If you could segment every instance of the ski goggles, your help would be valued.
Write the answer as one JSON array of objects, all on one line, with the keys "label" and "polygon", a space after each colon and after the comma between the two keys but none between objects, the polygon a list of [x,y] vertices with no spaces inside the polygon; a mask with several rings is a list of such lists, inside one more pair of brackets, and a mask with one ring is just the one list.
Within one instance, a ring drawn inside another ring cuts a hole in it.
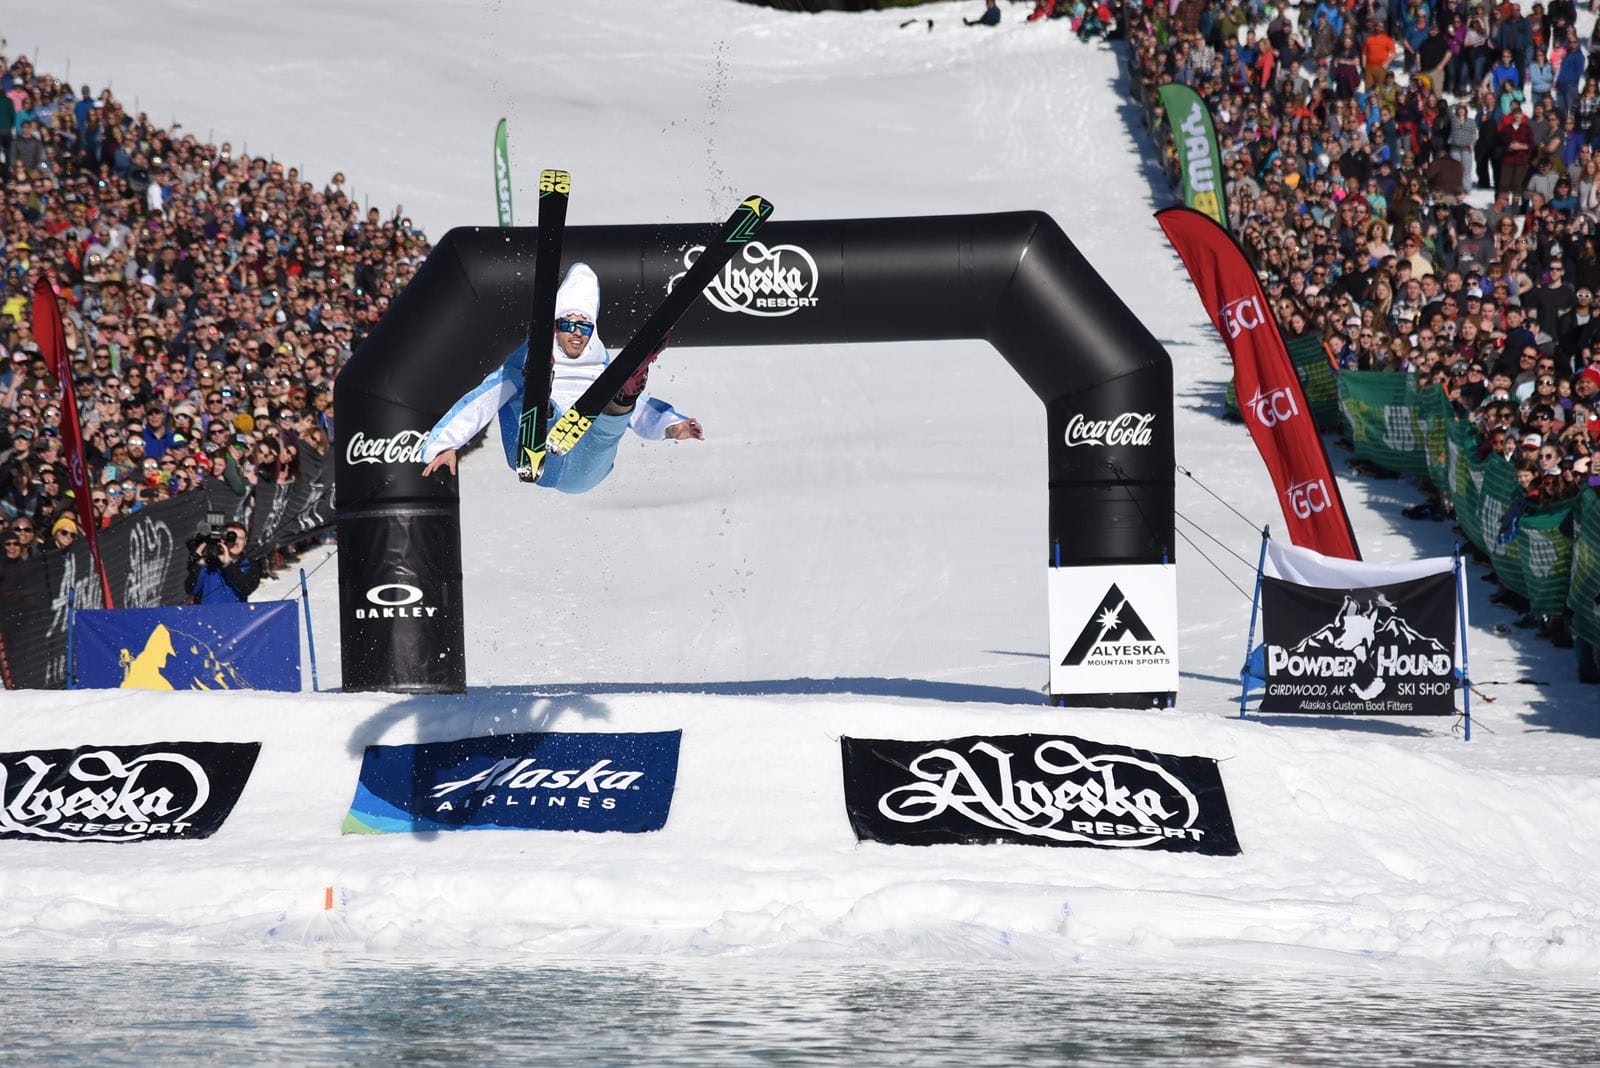
[{"label": "ski goggles", "polygon": [[558,332],[567,333],[576,333],[587,337],[593,335],[595,328],[595,324],[589,321],[565,318],[556,320],[555,328]]}]

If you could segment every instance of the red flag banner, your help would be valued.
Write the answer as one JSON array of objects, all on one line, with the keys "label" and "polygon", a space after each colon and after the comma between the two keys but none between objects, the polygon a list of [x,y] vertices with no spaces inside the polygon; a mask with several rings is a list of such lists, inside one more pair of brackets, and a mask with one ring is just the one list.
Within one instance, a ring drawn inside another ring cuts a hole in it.
[{"label": "red flag banner", "polygon": [[82,436],[74,390],[72,361],[67,349],[64,329],[55,292],[48,279],[42,272],[34,290],[31,317],[33,334],[51,374],[58,382],[61,413],[60,422],[63,451],[69,466],[69,477],[81,528],[84,532],[94,565],[100,578],[105,608],[114,607],[108,578],[100,556],[90,482],[85,461]]},{"label": "red flag banner", "polygon": [[1233,358],[1240,410],[1277,489],[1291,544],[1333,557],[1360,560],[1352,529],[1322,441],[1316,429],[1299,380],[1255,272],[1229,233],[1204,214],[1181,206],[1157,212],[1156,218],[1186,267],[1206,309]]}]

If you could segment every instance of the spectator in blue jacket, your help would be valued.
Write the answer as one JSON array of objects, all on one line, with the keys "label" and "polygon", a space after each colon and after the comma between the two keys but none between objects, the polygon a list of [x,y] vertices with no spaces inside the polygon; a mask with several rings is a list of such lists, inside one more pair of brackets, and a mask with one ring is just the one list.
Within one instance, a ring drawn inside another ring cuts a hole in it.
[{"label": "spectator in blue jacket", "polygon": [[167,424],[165,409],[157,406],[150,409],[146,416],[146,424],[141,435],[144,442],[144,456],[160,461],[169,449],[173,447],[173,432]]},{"label": "spectator in blue jacket", "polygon": [[1325,14],[1336,35],[1342,32],[1345,23],[1344,10],[1340,5],[1332,0],[1320,0],[1313,13],[1313,25],[1318,14]]},{"label": "spectator in blue jacket", "polygon": [[[1513,87],[1521,88],[1522,82],[1521,68],[1510,50],[1502,49],[1496,62],[1491,71],[1492,85],[1498,95],[1509,82]],[[1503,118],[1503,114],[1497,114],[1496,119]]]},{"label": "spectator in blue jacket", "polygon": [[1553,95],[1556,77],[1555,71],[1544,49],[1535,50],[1533,61],[1527,68],[1528,88],[1535,106],[1542,101],[1548,100]]},{"label": "spectator in blue jacket", "polygon": [[1572,114],[1580,93],[1586,64],[1586,59],[1575,34],[1568,34],[1567,50],[1563,56],[1556,78],[1555,86],[1556,108],[1563,119]]},{"label": "spectator in blue jacket", "polygon": [[998,6],[998,0],[986,0],[986,10],[975,20],[962,20],[966,26],[987,26],[991,27],[998,26],[1001,16],[1001,12]]},{"label": "spectator in blue jacket", "polygon": [[185,589],[192,605],[245,603],[258,586],[262,576],[262,564],[244,555],[248,529],[236,521],[225,526],[218,542],[201,535],[191,540]]},{"label": "spectator in blue jacket", "polygon": [[74,118],[77,130],[81,136],[88,123],[88,116],[95,106],[95,102],[90,85],[84,84],[81,89],[81,98],[74,103]]}]

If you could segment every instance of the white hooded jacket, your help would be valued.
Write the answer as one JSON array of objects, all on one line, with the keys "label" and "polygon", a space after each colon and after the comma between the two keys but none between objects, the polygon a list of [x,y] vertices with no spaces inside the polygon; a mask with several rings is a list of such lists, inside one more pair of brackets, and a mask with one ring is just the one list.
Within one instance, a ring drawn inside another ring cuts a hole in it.
[{"label": "white hooded jacket", "polygon": [[[423,444],[422,459],[427,464],[444,451],[464,446],[499,414],[502,440],[507,461],[514,469],[524,390],[524,368],[528,347],[526,342],[511,353],[506,361],[459,401],[434,425]],[[597,329],[577,358],[568,357],[552,337],[550,342],[554,361],[550,422],[552,426],[600,374],[611,359]],[[575,314],[598,323],[599,291],[598,278],[588,265],[580,262],[571,266],[557,293],[556,318]],[[667,428],[686,419],[671,406],[646,395],[639,397],[628,424],[638,436],[651,440],[663,439]]]}]

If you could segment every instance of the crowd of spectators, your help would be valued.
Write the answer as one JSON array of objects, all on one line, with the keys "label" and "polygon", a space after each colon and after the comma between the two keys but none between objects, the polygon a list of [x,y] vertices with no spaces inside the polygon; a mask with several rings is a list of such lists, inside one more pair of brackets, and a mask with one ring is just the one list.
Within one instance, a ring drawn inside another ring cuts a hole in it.
[{"label": "crowd of spectators", "polygon": [[326,455],[334,426],[332,380],[430,250],[426,239],[406,218],[363,207],[346,192],[341,172],[321,187],[276,160],[245,155],[127,112],[108,89],[96,94],[36,71],[26,57],[0,59],[0,467],[1,569],[42,549],[71,546],[79,535],[61,441],[61,391],[31,334],[31,301],[39,277],[50,280],[62,311],[97,525],[107,526],[123,515],[211,482],[242,501],[258,485],[294,481],[303,464]]},{"label": "crowd of spectators", "polygon": [[[1480,459],[1497,450],[1513,464],[1530,507],[1600,488],[1591,460],[1600,424],[1600,101],[1600,25],[1584,42],[1572,0],[1491,5],[1479,0],[1323,0],[1292,5],[1286,0],[1185,0],[1135,3],[1128,6],[1129,54],[1148,114],[1159,114],[1156,87],[1175,80],[1195,88],[1212,109],[1222,158],[1230,227],[1256,268],[1286,337],[1319,336],[1337,370],[1414,372],[1420,388],[1438,384],[1476,430]],[[1430,500],[1406,510],[1414,518],[1451,517],[1449,499],[1429,485]]]}]

